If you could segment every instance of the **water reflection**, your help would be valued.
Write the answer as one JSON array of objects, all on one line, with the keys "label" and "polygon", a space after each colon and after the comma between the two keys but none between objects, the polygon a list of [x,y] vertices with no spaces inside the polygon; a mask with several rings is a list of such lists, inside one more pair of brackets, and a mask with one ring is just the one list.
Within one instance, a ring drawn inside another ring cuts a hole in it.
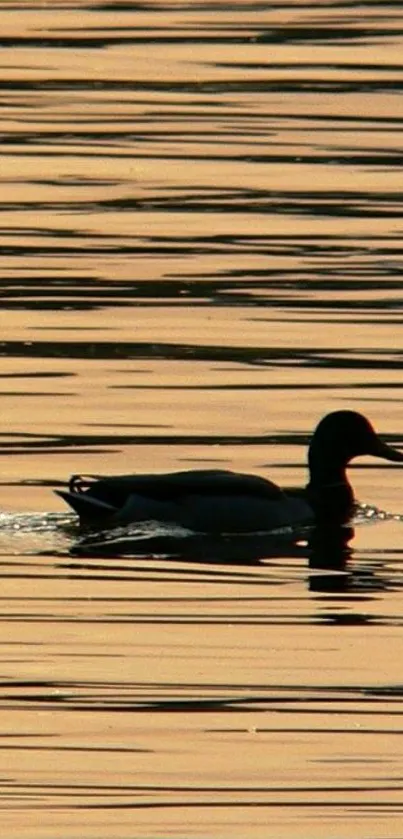
[{"label": "water reflection", "polygon": [[332,347],[325,350],[314,347],[302,350],[296,346],[289,346],[285,350],[269,347],[236,347],[181,344],[158,342],[121,342],[117,343],[101,341],[95,342],[82,342],[0,341],[0,357],[52,358],[85,359],[158,359],[213,362],[230,362],[267,367],[289,367],[292,360],[295,366],[361,370],[372,369],[401,369],[403,352],[398,348],[379,352],[378,358],[374,358],[374,353],[372,349],[357,351]]},{"label": "water reflection", "polygon": [[349,525],[329,528],[305,528],[298,538],[295,534],[289,533],[226,536],[186,535],[169,531],[155,535],[158,530],[163,531],[160,526],[150,523],[147,534],[147,526],[134,535],[130,533],[130,528],[119,528],[110,532],[82,536],[71,546],[70,553],[76,557],[111,558],[127,557],[136,558],[162,558],[169,564],[174,561],[206,566],[214,577],[216,567],[224,566],[237,567],[259,565],[266,567],[269,560],[299,560],[311,570],[307,578],[309,591],[335,593],[385,590],[387,583],[385,579],[367,568],[361,570],[354,563],[354,551],[351,543],[356,532]]},{"label": "water reflection", "polygon": [[[361,317],[368,311],[368,316],[363,322],[376,322],[376,312],[387,315],[396,323],[396,306],[399,302],[401,264],[383,266],[382,298],[379,294],[379,278],[376,284],[370,277],[364,278],[362,269],[356,268],[357,279],[337,278],[337,270],[333,268],[334,280],[329,278],[329,270],[327,266],[317,270],[318,278],[308,276],[305,280],[301,269],[297,279],[294,271],[272,272],[268,267],[264,272],[268,277],[262,280],[261,271],[254,272],[247,268],[243,271],[228,270],[227,275],[211,279],[207,277],[164,281],[163,289],[160,280],[153,281],[114,283],[112,287],[105,288],[105,283],[86,279],[50,280],[44,290],[42,282],[20,278],[15,281],[4,281],[2,303],[4,309],[31,311],[89,311],[108,309],[112,306],[120,309],[129,308],[140,301],[148,308],[158,307],[162,304],[183,307],[185,300],[197,309],[207,306],[250,307],[249,317],[253,316],[253,310],[266,309],[265,317],[275,319],[275,315],[270,316],[270,309],[293,310],[297,307],[306,314],[322,312],[324,321],[329,313],[348,314],[358,312]],[[185,256],[187,249],[183,242],[181,249]],[[66,251],[61,246],[60,255]]]}]

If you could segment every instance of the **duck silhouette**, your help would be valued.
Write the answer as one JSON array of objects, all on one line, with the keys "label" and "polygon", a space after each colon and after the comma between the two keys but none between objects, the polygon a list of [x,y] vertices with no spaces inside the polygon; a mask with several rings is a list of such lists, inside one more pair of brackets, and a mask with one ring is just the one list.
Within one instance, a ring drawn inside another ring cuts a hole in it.
[{"label": "duck silhouette", "polygon": [[403,453],[389,446],[380,439],[368,419],[355,411],[344,410],[329,413],[319,423],[311,439],[308,455],[309,481],[306,487],[283,489],[268,479],[259,476],[222,470],[197,470],[158,474],[138,474],[107,477],[72,475],[67,490],[56,490],[56,494],[63,498],[78,515],[80,524],[84,528],[108,529],[151,520],[183,527],[194,532],[211,533],[243,533],[266,532],[286,527],[296,528],[313,524],[323,527],[339,526],[349,521],[354,513],[355,502],[353,490],[346,475],[346,467],[353,458],[363,455],[372,455],[389,461],[403,462]]}]

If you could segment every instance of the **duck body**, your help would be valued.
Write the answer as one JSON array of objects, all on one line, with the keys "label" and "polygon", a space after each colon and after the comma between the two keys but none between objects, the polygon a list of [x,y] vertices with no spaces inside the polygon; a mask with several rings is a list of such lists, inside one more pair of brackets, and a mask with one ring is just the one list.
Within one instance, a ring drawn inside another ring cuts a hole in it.
[{"label": "duck body", "polygon": [[259,532],[312,521],[313,512],[303,493],[297,490],[283,491],[275,484],[258,476],[221,470],[194,470],[170,473],[142,475],[124,475],[85,482],[85,478],[73,476],[69,491],[57,491],[78,514],[82,525],[109,528],[149,520],[175,524],[196,532],[224,533],[239,532]]},{"label": "duck body", "polygon": [[308,460],[310,480],[306,488],[281,488],[269,480],[259,476],[220,470],[197,470],[158,474],[119,475],[114,477],[72,476],[68,490],[56,491],[78,514],[81,527],[103,530],[149,520],[178,525],[194,532],[215,533],[242,533],[267,532],[286,527],[296,528],[312,524],[320,524],[324,526],[345,524],[354,512],[354,494],[346,475],[346,466],[353,457],[363,454],[371,454],[388,460],[403,461],[403,454],[382,442],[367,419],[360,414],[350,411],[338,411],[324,417],[315,431],[310,444]]}]

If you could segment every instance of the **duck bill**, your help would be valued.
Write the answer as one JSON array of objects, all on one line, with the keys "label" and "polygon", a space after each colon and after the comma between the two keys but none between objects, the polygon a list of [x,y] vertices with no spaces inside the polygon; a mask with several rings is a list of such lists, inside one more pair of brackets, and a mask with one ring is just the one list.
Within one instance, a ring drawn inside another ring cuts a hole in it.
[{"label": "duck bill", "polygon": [[398,462],[403,462],[403,453],[391,447],[384,443],[380,440],[378,440],[371,454],[389,461]]}]

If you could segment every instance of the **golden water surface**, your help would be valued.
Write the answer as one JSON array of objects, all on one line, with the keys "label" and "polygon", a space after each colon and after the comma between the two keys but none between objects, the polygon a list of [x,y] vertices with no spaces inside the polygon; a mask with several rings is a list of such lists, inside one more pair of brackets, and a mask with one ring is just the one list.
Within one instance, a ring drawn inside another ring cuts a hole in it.
[{"label": "golden water surface", "polygon": [[398,466],[363,457],[350,471],[358,499],[368,505],[357,524],[347,565],[324,568],[310,559],[303,544],[270,551],[265,543],[186,544],[173,555],[97,547],[88,555],[75,552],[75,522],[53,491],[73,472],[101,474],[213,467],[266,474],[282,485],[304,483],[306,448],[312,430],[323,413],[347,407],[365,413],[388,442],[403,448],[402,245],[403,12],[400,3],[288,2],[131,2],[127,0],[2,0],[0,42],[1,152],[0,187],[0,599],[0,835],[20,839],[395,839],[403,837],[403,519],[402,474]]}]

